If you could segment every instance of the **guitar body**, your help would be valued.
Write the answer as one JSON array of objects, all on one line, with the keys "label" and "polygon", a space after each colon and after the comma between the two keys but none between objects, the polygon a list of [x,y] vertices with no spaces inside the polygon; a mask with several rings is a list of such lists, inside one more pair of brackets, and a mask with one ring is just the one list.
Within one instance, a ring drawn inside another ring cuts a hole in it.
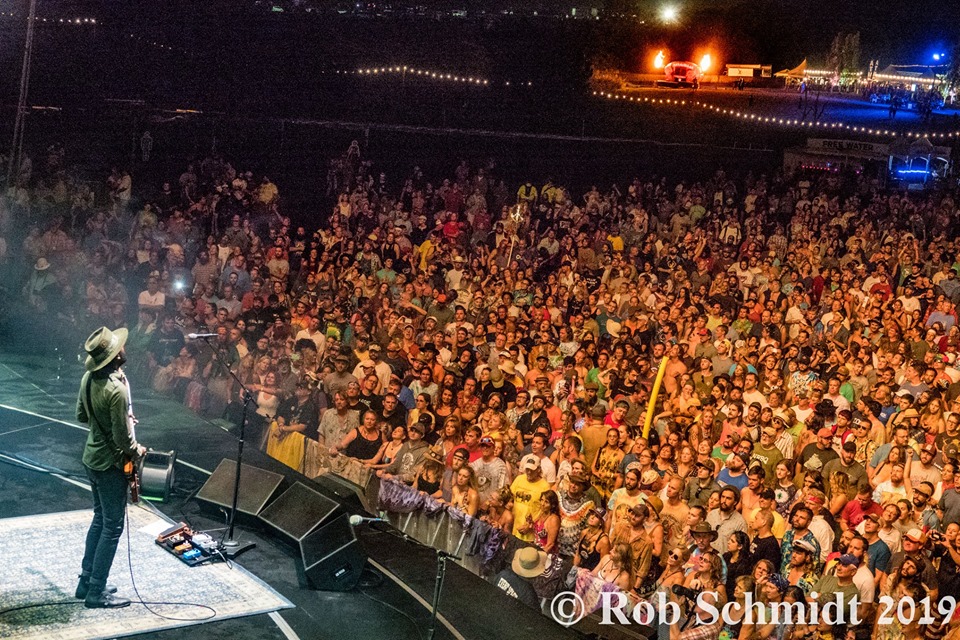
[{"label": "guitar body", "polygon": [[140,480],[137,465],[133,459],[127,458],[124,463],[123,468],[124,474],[128,481],[130,497],[130,502],[135,504],[139,502],[140,498]]}]

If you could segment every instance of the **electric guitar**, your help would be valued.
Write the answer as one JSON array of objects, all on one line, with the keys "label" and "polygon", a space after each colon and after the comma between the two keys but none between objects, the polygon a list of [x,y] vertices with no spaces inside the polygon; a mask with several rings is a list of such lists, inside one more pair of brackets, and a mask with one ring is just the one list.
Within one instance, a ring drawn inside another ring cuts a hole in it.
[{"label": "electric guitar", "polygon": [[125,458],[123,468],[123,472],[128,482],[130,502],[134,504],[138,503],[140,499],[140,481],[137,462],[131,458]]}]

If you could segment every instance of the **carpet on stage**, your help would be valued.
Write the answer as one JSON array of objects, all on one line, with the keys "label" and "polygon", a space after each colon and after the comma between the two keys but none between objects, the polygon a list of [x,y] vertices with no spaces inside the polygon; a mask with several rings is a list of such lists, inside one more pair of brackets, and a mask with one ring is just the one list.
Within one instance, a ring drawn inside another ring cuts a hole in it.
[{"label": "carpet on stage", "polygon": [[[214,563],[191,567],[155,544],[156,531],[170,527],[169,523],[148,507],[130,506],[128,512],[130,561],[128,565],[128,535],[124,531],[110,577],[110,582],[118,587],[119,594],[134,601],[131,606],[119,609],[87,609],[73,597],[82,557],[86,531],[92,519],[92,511],[75,511],[17,518],[0,519],[0,631],[0,638],[19,640],[87,640],[119,637],[231,618],[254,615],[292,607],[292,603],[235,563]],[[150,609],[171,619],[158,616],[137,602],[130,574],[130,564],[140,598],[147,602],[168,602],[202,604],[209,608],[181,605],[149,605]],[[62,603],[16,610],[11,609],[45,603]]]}]

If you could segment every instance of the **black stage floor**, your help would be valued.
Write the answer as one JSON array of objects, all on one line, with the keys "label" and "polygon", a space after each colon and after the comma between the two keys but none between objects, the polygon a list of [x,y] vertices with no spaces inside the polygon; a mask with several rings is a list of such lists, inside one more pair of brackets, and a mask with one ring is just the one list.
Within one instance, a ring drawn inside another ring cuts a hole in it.
[{"label": "black stage floor", "polygon": [[[272,614],[210,623],[192,628],[195,637],[237,640],[270,639],[380,638],[421,640],[426,637],[435,575],[435,554],[391,536],[367,530],[357,531],[374,570],[386,572],[381,585],[342,593],[315,591],[303,588],[294,551],[261,529],[242,527],[239,539],[257,542],[257,548],[240,557],[239,563],[295,603],[296,608]],[[87,432],[74,421],[76,390],[82,371],[75,347],[59,345],[39,334],[12,341],[9,326],[0,331],[0,456],[13,456],[67,472],[63,478],[0,463],[0,517],[12,517],[90,508],[90,500],[79,459]],[[186,521],[200,531],[224,526],[214,513],[202,512],[191,496],[223,458],[236,459],[236,438],[230,433],[149,390],[133,388],[139,441],[157,450],[178,450],[176,496],[158,508],[175,521]],[[436,639],[483,638],[547,638],[562,640],[583,637],[502,594],[470,572],[451,564],[447,570]],[[246,449],[243,462],[285,474],[290,481],[306,479],[257,451]],[[170,640],[184,637],[182,629],[143,634],[138,637]],[[119,558],[113,570],[122,569]]]}]

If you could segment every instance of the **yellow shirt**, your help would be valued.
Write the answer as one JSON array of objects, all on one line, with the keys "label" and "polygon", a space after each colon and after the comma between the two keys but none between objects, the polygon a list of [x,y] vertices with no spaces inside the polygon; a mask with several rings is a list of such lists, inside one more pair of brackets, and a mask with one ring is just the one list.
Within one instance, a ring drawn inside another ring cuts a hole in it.
[{"label": "yellow shirt", "polygon": [[425,271],[435,251],[434,246],[431,240],[427,239],[417,248],[420,259],[418,267],[420,271]]},{"label": "yellow shirt", "polygon": [[511,490],[514,502],[513,511],[514,518],[513,535],[525,541],[532,542],[534,538],[532,530],[525,534],[519,533],[519,528],[527,524],[527,515],[535,520],[539,514],[539,502],[541,494],[550,489],[550,485],[542,477],[534,483],[529,482],[524,472],[511,483]]},{"label": "yellow shirt", "polygon": [[611,247],[614,252],[624,252],[624,242],[622,237],[618,236],[608,235],[606,240],[611,243]]},{"label": "yellow shirt", "polygon": [[536,200],[538,196],[537,188],[531,185],[528,189],[525,185],[521,185],[517,193],[518,201],[524,201],[531,202]]},{"label": "yellow shirt", "polygon": [[[786,523],[782,516],[775,510],[772,510],[774,521],[770,531],[778,541],[782,540],[786,530]],[[760,511],[760,507],[756,507],[750,510],[746,519],[748,527],[751,527],[756,514]]]}]

